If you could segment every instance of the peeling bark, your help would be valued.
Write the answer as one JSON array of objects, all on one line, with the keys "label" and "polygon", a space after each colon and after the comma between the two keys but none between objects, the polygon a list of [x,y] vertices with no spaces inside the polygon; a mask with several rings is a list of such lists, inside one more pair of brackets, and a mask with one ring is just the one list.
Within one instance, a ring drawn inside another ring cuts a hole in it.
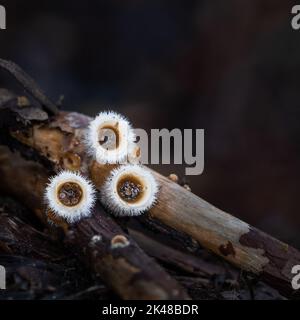
[{"label": "peeling bark", "polygon": [[251,227],[248,233],[241,236],[239,241],[243,246],[260,250],[263,256],[265,256],[268,261],[264,266],[260,276],[266,281],[270,283],[280,291],[288,296],[299,297],[299,293],[291,287],[291,283],[293,275],[291,271],[294,265],[299,265],[300,260],[299,251],[292,247],[276,239],[272,238],[266,234],[256,229]]}]

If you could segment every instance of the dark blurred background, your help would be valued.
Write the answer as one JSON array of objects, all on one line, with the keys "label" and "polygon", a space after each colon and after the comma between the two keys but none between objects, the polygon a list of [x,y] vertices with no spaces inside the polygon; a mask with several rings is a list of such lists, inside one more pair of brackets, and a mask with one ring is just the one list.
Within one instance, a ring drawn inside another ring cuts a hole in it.
[{"label": "dark blurred background", "polygon": [[[300,32],[291,29],[291,11],[294,1],[282,0],[211,0],[167,1],[143,0],[76,1],[0,0],[7,10],[7,31],[0,30],[0,57],[16,61],[34,78],[53,100],[57,101],[62,94],[65,98],[63,103],[64,109],[75,110],[93,115],[104,109],[112,109],[125,113],[137,128],[205,128],[205,169],[201,176],[188,177],[193,192],[222,209],[233,214],[287,242],[300,248],[300,217],[298,204],[300,173]],[[154,167],[163,174],[175,172],[183,176],[184,166],[165,166]],[[0,73],[0,85],[16,89],[14,81],[5,74]]]}]

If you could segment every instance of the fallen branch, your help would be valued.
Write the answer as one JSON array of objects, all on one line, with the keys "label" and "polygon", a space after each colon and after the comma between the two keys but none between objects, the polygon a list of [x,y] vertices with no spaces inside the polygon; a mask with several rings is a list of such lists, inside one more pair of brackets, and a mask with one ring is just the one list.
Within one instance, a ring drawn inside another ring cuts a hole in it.
[{"label": "fallen branch", "polygon": [[[250,226],[246,223],[218,209],[177,184],[157,173],[153,172],[161,187],[157,204],[150,210],[149,215],[152,219],[158,220],[168,226],[189,236],[191,240],[198,243],[242,269],[260,276],[267,282],[282,293],[288,295],[300,295],[294,291],[291,285],[292,274],[291,269],[296,264],[300,264],[300,253],[292,247]],[[65,113],[61,112],[49,122],[42,121],[21,127],[17,122],[10,127],[2,128],[15,141],[24,145],[35,151],[39,156],[54,164],[57,169],[63,168],[73,170],[80,170],[85,173],[89,173],[95,185],[99,188],[110,172],[113,167],[100,165],[87,159],[85,149],[82,142],[85,130],[91,118],[77,113]],[[4,108],[3,112],[10,115],[10,120],[14,121],[14,115],[9,108]]]},{"label": "fallen branch", "polygon": [[[293,275],[291,272],[293,265],[300,265],[300,254],[298,250],[272,237],[261,231],[213,206],[189,191],[156,172],[152,172],[161,186],[157,204],[150,210],[149,215],[150,219],[156,220],[175,230],[181,232],[190,237],[190,242],[195,247],[197,242],[207,249],[222,257],[234,265],[244,270],[258,275],[265,281],[285,295],[294,297],[299,296],[299,292],[295,291],[292,287],[291,283]],[[100,187],[109,174],[109,168],[100,165],[94,162],[91,168],[91,175],[97,187]],[[149,223],[147,216],[144,223]],[[184,237],[178,238],[187,241]]]},{"label": "fallen branch", "polygon": [[[97,205],[92,218],[84,219],[75,225],[70,225],[62,221],[58,222],[65,233],[65,242],[71,250],[77,254],[80,259],[84,260],[94,273],[100,276],[103,281],[124,299],[184,299],[189,298],[184,290],[152,259],[147,256],[135,243],[101,207]],[[26,161],[17,154],[9,152],[7,148],[0,147],[0,174],[2,178],[1,191],[10,193],[27,205],[42,221],[46,222],[46,216],[43,207],[43,193],[48,177],[44,167],[36,162]]]}]

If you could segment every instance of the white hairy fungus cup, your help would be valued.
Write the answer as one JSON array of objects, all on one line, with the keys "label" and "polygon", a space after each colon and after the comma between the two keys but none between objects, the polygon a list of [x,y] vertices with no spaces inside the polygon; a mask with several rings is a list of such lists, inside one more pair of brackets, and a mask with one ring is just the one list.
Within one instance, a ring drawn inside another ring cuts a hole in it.
[{"label": "white hairy fungus cup", "polygon": [[82,218],[90,216],[96,199],[96,193],[92,183],[85,178],[80,173],[68,171],[63,171],[51,178],[49,183],[46,188],[45,193],[45,200],[48,207],[57,217],[65,219],[68,223],[76,222]]},{"label": "white hairy fungus cup", "polygon": [[101,112],[90,122],[87,133],[86,140],[88,147],[89,153],[95,158],[98,163],[105,164],[116,164],[125,162],[135,143],[135,136],[133,128],[127,119],[123,115],[110,111],[108,112]]},{"label": "white hairy fungus cup", "polygon": [[158,191],[158,186],[156,181],[150,171],[138,165],[129,165],[120,166],[120,167],[113,170],[101,189],[101,195],[100,195],[102,203],[111,211],[111,213],[117,216],[136,216],[141,214],[150,209],[153,205],[155,203]]}]

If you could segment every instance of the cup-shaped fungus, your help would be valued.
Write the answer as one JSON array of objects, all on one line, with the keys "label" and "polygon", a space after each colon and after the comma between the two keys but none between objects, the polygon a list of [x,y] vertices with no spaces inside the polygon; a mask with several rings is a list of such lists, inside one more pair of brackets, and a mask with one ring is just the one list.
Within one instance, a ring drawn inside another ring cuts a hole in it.
[{"label": "cup-shaped fungus", "polygon": [[101,201],[111,212],[113,214],[117,216],[137,216],[150,209],[153,205],[155,203],[158,190],[158,186],[156,181],[150,171],[139,165],[128,165],[120,166],[120,167],[113,170],[101,189]]},{"label": "cup-shaped fungus", "polygon": [[111,111],[109,112],[101,112],[90,124],[88,128],[86,140],[90,154],[96,159],[96,161],[102,164],[114,164],[126,162],[128,154],[132,149],[135,142],[135,136],[133,128],[127,119],[123,116]]},{"label": "cup-shaped fungus", "polygon": [[79,220],[82,218],[90,216],[96,199],[96,195],[95,190],[91,182],[84,178],[80,173],[68,171],[63,171],[51,178],[49,183],[46,188],[45,193],[45,200],[48,207],[57,217],[62,218],[71,223]]}]

